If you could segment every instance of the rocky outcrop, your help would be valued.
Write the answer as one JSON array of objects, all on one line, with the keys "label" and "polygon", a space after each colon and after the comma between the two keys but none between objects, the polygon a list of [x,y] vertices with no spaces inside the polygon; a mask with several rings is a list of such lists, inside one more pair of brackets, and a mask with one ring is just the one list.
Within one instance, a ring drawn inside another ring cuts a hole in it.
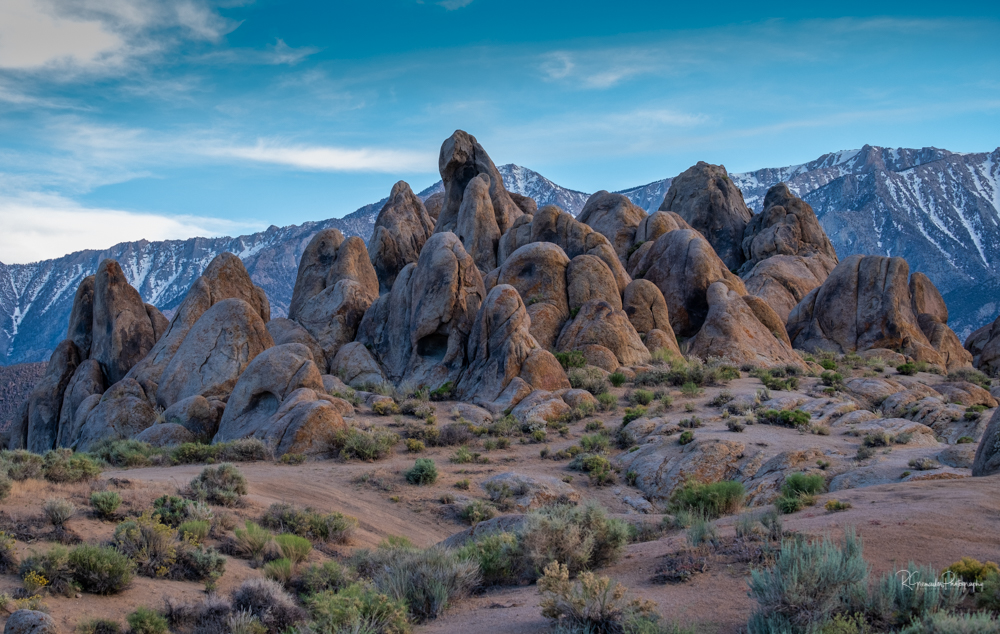
[{"label": "rocky outcrop", "polygon": [[423,385],[436,388],[449,381],[456,385],[465,365],[467,341],[486,293],[479,270],[456,236],[448,232],[434,234],[427,242],[416,264],[404,267],[391,292],[380,297],[365,314],[358,331],[357,341],[368,347],[382,367],[387,378],[397,384],[405,382],[416,387]]},{"label": "rocky outcrop", "polygon": [[662,293],[668,308],[671,325],[675,334],[687,337],[692,336],[700,329],[708,312],[706,294],[709,287],[716,282],[721,282],[741,296],[747,293],[742,281],[730,271],[705,238],[697,231],[686,229],[678,229],[662,234],[645,254],[635,268],[635,276],[649,281],[656,285]]},{"label": "rocky outcrop", "polygon": [[603,190],[591,195],[576,220],[589,226],[606,237],[610,242],[623,266],[626,264],[629,250],[635,242],[637,226],[648,216],[645,211],[631,202],[628,198],[621,194],[613,194]]},{"label": "rocky outcrop", "polygon": [[720,358],[736,365],[749,364],[764,367],[795,365],[804,369],[804,363],[785,341],[775,337],[774,333],[762,322],[744,299],[720,282],[716,282],[709,289],[707,295],[709,310],[704,324],[693,340],[688,352],[703,359]]},{"label": "rocky outcrop", "polygon": [[505,233],[523,213],[504,187],[502,177],[487,153],[475,138],[462,130],[458,130],[442,144],[439,156],[439,171],[444,185],[444,200],[435,228],[435,233],[456,231],[459,213],[466,190],[472,180],[481,175],[489,179],[489,197],[500,233]]},{"label": "rocky outcrop", "polygon": [[346,239],[336,230],[326,230],[315,234],[302,257],[288,318],[299,323],[312,335],[323,352],[323,357],[315,360],[326,371],[340,347],[354,340],[362,317],[378,296],[379,282],[362,240],[356,237]]},{"label": "rocky outcrop", "polygon": [[90,410],[80,427],[79,434],[72,447],[78,451],[89,451],[99,442],[106,439],[116,440],[133,437],[154,424],[157,415],[139,383],[133,379],[126,378],[111,386],[101,397],[98,404]]},{"label": "rocky outcrop", "polygon": [[739,270],[749,293],[763,299],[776,311],[783,321],[808,292],[822,284],[839,262],[836,253],[810,205],[791,194],[785,183],[778,183],[767,192],[762,213],[753,217],[745,229],[742,245],[745,261]]},{"label": "rocky outcrop", "polygon": [[490,197],[490,178],[485,174],[480,174],[471,180],[466,188],[458,213],[454,230],[467,251],[473,258],[480,270],[485,273],[496,268],[496,252],[501,233]]},{"label": "rocky outcrop", "polygon": [[497,261],[502,266],[515,251],[528,244],[538,242],[548,242],[559,246],[570,259],[584,254],[596,256],[606,264],[614,276],[620,293],[631,280],[620,261],[614,249],[606,237],[576,219],[570,214],[553,205],[548,205],[539,210],[534,216],[523,216],[516,221],[512,229],[504,234],[499,243]]},{"label": "rocky outcrop", "polygon": [[497,284],[514,286],[527,306],[531,334],[543,348],[553,348],[563,323],[570,317],[566,273],[570,260],[558,245],[546,242],[533,242],[520,248],[504,261],[497,279]]},{"label": "rocky outcrop", "polygon": [[4,630],[4,634],[59,634],[60,631],[54,618],[44,612],[25,609],[21,609],[13,612],[7,620]]},{"label": "rocky outcrop", "polygon": [[653,283],[647,280],[640,279],[632,281],[625,289],[622,300],[623,309],[637,332],[644,334],[655,329],[672,331],[670,326],[668,309],[662,293]]},{"label": "rocky outcrop", "polygon": [[210,400],[200,395],[196,395],[177,402],[166,409],[159,418],[166,424],[178,425],[189,431],[195,439],[201,442],[208,442],[213,438],[218,429],[219,422],[226,406],[224,402],[214,398]]},{"label": "rocky outcrop", "polygon": [[[368,243],[370,260],[378,279],[380,292],[384,293],[389,291],[399,273],[405,265],[416,261],[426,241],[433,232],[436,219],[431,216],[424,204],[412,191],[409,185],[402,180],[393,185],[389,198],[376,219],[372,236]],[[439,204],[443,199],[442,194],[436,199]]]},{"label": "rocky outcrop", "polygon": [[113,260],[103,260],[97,271],[94,285],[92,342],[89,356],[100,363],[109,383],[114,383],[122,379],[134,365],[144,358],[155,343],[153,326],[140,295],[128,282],[118,263]]},{"label": "rocky outcrop", "polygon": [[587,302],[594,299],[603,300],[619,311],[622,307],[622,297],[612,272],[600,258],[592,255],[579,255],[571,260],[566,271],[568,302],[570,310],[578,309]]},{"label": "rocky outcrop", "polygon": [[70,447],[78,436],[79,430],[75,424],[77,420],[77,413],[82,403],[91,396],[104,394],[106,386],[104,375],[99,363],[93,359],[88,359],[78,366],[66,388],[60,410],[57,443],[57,447]]},{"label": "rocky outcrop", "polygon": [[511,498],[510,502],[515,510],[521,512],[547,505],[575,503],[580,501],[580,496],[572,486],[553,476],[529,476],[512,472],[494,475],[479,484],[489,496],[498,500],[501,496]]},{"label": "rocky outcrop", "polygon": [[264,323],[254,308],[243,300],[230,298],[217,303],[207,310],[189,332],[165,369],[156,396],[157,405],[165,408],[191,396],[224,398],[231,392],[239,377],[257,355],[274,345]]},{"label": "rocky outcrop", "polygon": [[325,353],[316,340],[305,328],[295,321],[285,318],[277,318],[267,322],[266,327],[275,345],[281,345],[291,343],[298,343],[307,346],[313,355],[313,359],[321,365],[325,359]]},{"label": "rocky outcrop", "polygon": [[43,453],[54,448],[59,434],[60,412],[66,389],[81,361],[79,351],[73,342],[68,339],[59,344],[50,359],[44,376],[34,387],[27,400],[26,418],[21,430],[11,436],[11,448],[24,448],[36,453]]},{"label": "rocky outcrop", "polygon": [[737,270],[742,264],[744,259],[742,246],[745,230],[753,215],[743,200],[742,193],[730,179],[724,166],[700,162],[673,179],[659,211],[674,211],[705,237],[725,264],[727,270]]},{"label": "rocky outcrop", "polygon": [[66,338],[73,341],[80,353],[82,359],[89,358],[91,349],[93,330],[93,312],[95,276],[91,275],[84,278],[77,288],[70,316],[68,331]]},{"label": "rocky outcrop", "polygon": [[997,410],[991,419],[978,446],[972,466],[972,476],[986,476],[1000,473],[1000,410]]},{"label": "rocky outcrop", "polygon": [[[854,255],[841,262],[822,285],[810,292],[788,317],[787,331],[794,347],[810,351],[828,350],[840,353],[880,348],[899,351],[917,360],[947,366],[947,359],[928,340],[913,311],[908,281],[909,267],[903,258]],[[944,337],[938,337],[939,344],[948,342]]]},{"label": "rocky outcrop", "polygon": [[240,259],[231,253],[224,253],[215,257],[200,277],[195,280],[170,322],[166,331],[146,356],[129,371],[128,377],[137,380],[147,395],[155,402],[160,383],[164,372],[190,331],[202,315],[214,305],[226,299],[238,299],[249,305],[260,321],[266,324],[270,319],[270,305],[264,291],[254,285]]},{"label": "rocky outcrop", "polygon": [[574,319],[566,324],[560,333],[556,347],[561,351],[568,351],[582,348],[587,345],[601,346],[611,351],[620,364],[630,366],[649,362],[651,358],[650,353],[623,311],[613,307],[603,300],[595,299],[583,305]]},{"label": "rocky outcrop", "polygon": [[919,326],[933,348],[939,352],[946,368],[950,371],[963,367],[970,367],[973,361],[973,354],[965,349],[955,333],[947,326],[949,314],[948,309],[940,293],[927,276],[918,272],[910,277],[909,289],[911,298],[911,305]]},{"label": "rocky outcrop", "polygon": [[360,389],[370,385],[381,385],[384,381],[381,370],[378,364],[362,343],[352,342],[341,347],[331,364],[331,371],[346,384],[356,389]]},{"label": "rocky outcrop", "polygon": [[658,238],[664,234],[679,229],[693,229],[687,222],[676,213],[657,211],[643,219],[637,227],[633,244],[628,255],[626,269],[631,276],[635,277],[635,270],[647,251],[651,249]]},{"label": "rocky outcrop", "polygon": [[445,194],[442,190],[433,194],[423,201],[428,214],[432,220],[434,224],[436,224],[445,200]]},{"label": "rocky outcrop", "polygon": [[469,366],[457,386],[456,395],[457,399],[490,405],[494,403],[517,377],[537,389],[556,389],[569,386],[568,381],[560,365],[550,353],[541,349],[529,330],[530,318],[519,293],[513,286],[501,284],[491,290],[483,303],[468,341]]},{"label": "rocky outcrop", "polygon": [[336,432],[346,427],[331,397],[326,394],[320,372],[308,348],[299,344],[287,344],[271,348],[256,357],[243,373],[231,394],[213,442],[225,442],[248,437],[258,438],[268,444],[277,456],[290,453],[316,454],[327,451]]},{"label": "rocky outcrop", "polygon": [[183,426],[175,423],[162,423],[153,425],[140,432],[135,436],[135,440],[147,443],[153,447],[157,448],[177,446],[186,443],[195,443],[197,439],[193,433]]}]

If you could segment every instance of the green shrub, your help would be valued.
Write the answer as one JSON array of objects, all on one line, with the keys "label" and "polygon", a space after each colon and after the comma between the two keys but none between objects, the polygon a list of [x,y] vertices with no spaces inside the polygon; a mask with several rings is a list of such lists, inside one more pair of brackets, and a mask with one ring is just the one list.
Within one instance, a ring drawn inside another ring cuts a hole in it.
[{"label": "green shrub", "polygon": [[613,411],[617,408],[618,398],[609,392],[605,392],[597,396],[597,398],[601,411]]},{"label": "green shrub", "polygon": [[591,483],[597,486],[603,486],[614,482],[615,478],[612,466],[610,462],[606,457],[598,455],[588,455],[582,461],[582,470],[588,473]]},{"label": "green shrub", "polygon": [[423,452],[426,448],[424,442],[412,438],[408,438],[405,442],[406,447],[408,451],[412,453],[416,453]]},{"label": "green shrub", "polygon": [[825,508],[828,512],[837,512],[846,510],[852,508],[852,505],[848,502],[844,502],[834,499],[826,501]]},{"label": "green shrub", "polygon": [[868,447],[886,447],[890,445],[891,440],[885,432],[875,432],[866,434],[862,440],[862,445]]},{"label": "green shrub", "polygon": [[[457,464],[467,464],[473,462],[473,453],[465,446],[460,446],[450,460],[451,462]],[[544,430],[535,430],[539,432]]]},{"label": "green shrub", "polygon": [[545,567],[542,577],[538,579],[538,587],[542,597],[540,604],[543,616],[555,622],[560,632],[586,634],[663,632],[656,622],[655,604],[647,601],[628,600],[627,589],[606,577],[597,577],[589,572],[582,574],[578,583],[571,582],[569,568],[554,560]]},{"label": "green shrub", "polygon": [[621,387],[627,380],[626,375],[622,372],[617,370],[608,376],[608,379],[615,388]]},{"label": "green shrub", "polygon": [[904,363],[896,367],[898,374],[909,376],[914,375],[918,372],[918,368],[916,364],[912,363]]},{"label": "green shrub", "polygon": [[76,509],[75,505],[63,498],[48,498],[43,505],[43,511],[48,520],[55,526],[60,527],[75,513]]},{"label": "green shrub", "polygon": [[312,620],[314,631],[334,633],[383,634],[404,634],[410,631],[407,615],[406,602],[397,600],[367,584],[354,583],[337,592],[327,591],[306,596],[305,605]]},{"label": "green shrub", "polygon": [[429,396],[432,401],[452,400],[454,389],[454,385],[452,381],[446,381],[445,383],[430,392]]},{"label": "green shrub", "polygon": [[295,564],[305,561],[312,549],[312,544],[306,539],[293,534],[283,534],[275,537],[274,541],[283,557],[289,559]]},{"label": "green shrub", "polygon": [[90,497],[90,503],[98,517],[105,519],[110,519],[114,517],[122,501],[120,494],[115,491],[94,491]]},{"label": "green shrub", "polygon": [[583,389],[596,396],[608,392],[609,388],[608,382],[603,371],[596,367],[588,366],[581,368],[575,368],[568,371],[567,375],[571,386],[575,389]]},{"label": "green shrub", "polygon": [[528,575],[535,576],[550,562],[554,560],[568,566],[572,575],[584,570],[610,565],[620,558],[629,540],[630,531],[626,522],[608,517],[606,512],[597,502],[590,502],[582,506],[554,505],[531,511],[525,515],[519,533],[525,569]]},{"label": "green shrub", "polygon": [[966,381],[977,385],[987,390],[991,389],[992,383],[990,378],[980,371],[969,367],[958,369],[949,373],[947,377],[948,381]]},{"label": "green shrub", "polygon": [[258,563],[262,562],[265,555],[269,549],[272,543],[272,535],[265,529],[250,520],[246,521],[244,529],[236,529],[234,532],[235,544],[237,551],[244,555],[252,561]]},{"label": "green shrub", "polygon": [[190,484],[191,491],[197,499],[226,506],[235,506],[247,492],[247,483],[245,478],[235,465],[226,463],[215,467],[206,467]]},{"label": "green shrub", "polygon": [[75,630],[75,634],[121,634],[122,630],[119,622],[109,619],[98,618],[92,619],[78,623]]},{"label": "green shrub", "polygon": [[116,548],[137,564],[139,574],[150,577],[161,577],[170,575],[177,559],[176,530],[160,522],[159,517],[147,511],[141,517],[125,521],[119,524],[114,531],[113,542]]},{"label": "green shrub", "polygon": [[169,458],[173,464],[189,464],[211,462],[240,462],[263,461],[272,459],[272,452],[266,443],[256,438],[245,438],[228,442],[211,445],[199,443],[184,443],[169,451]]},{"label": "green shrub", "polygon": [[685,445],[691,443],[694,439],[694,435],[692,431],[689,430],[682,432],[678,438],[678,443],[681,445]]},{"label": "green shrub", "polygon": [[[949,611],[955,608],[965,596],[964,589],[957,586],[930,583],[939,579],[937,572],[929,566],[918,566],[910,563],[905,571],[886,572],[870,590],[866,601],[865,612],[874,621],[897,626],[923,619],[937,611]],[[926,584],[911,583],[919,580],[929,582]]]},{"label": "green shrub", "polygon": [[652,391],[641,389],[637,389],[629,394],[629,401],[632,403],[647,406],[654,400],[654,394]]},{"label": "green shrub", "polygon": [[341,457],[345,459],[353,458],[368,461],[372,461],[383,458],[392,453],[393,447],[400,440],[398,435],[384,428],[359,429],[354,427],[336,432],[332,447],[336,449],[340,449]]},{"label": "green shrub", "polygon": [[191,503],[186,499],[176,496],[165,495],[153,501],[153,505],[154,513],[160,517],[160,521],[168,526],[175,527],[179,526],[188,516],[188,508]]},{"label": "green shrub", "polygon": [[47,580],[47,588],[51,593],[69,597],[73,597],[79,588],[73,577],[73,572],[69,563],[69,551],[62,545],[53,545],[49,550],[43,553],[32,551],[30,555],[22,561],[17,571],[22,579],[32,572],[43,577]]},{"label": "green shrub", "polygon": [[735,513],[741,508],[745,495],[745,488],[742,483],[735,481],[723,481],[707,484],[690,479],[684,486],[676,490],[672,496],[670,502],[671,511],[688,510],[707,518],[711,519]]},{"label": "green shrub", "polygon": [[0,574],[7,574],[18,568],[18,559],[15,547],[16,541],[13,536],[0,530]]},{"label": "green shrub", "polygon": [[308,508],[300,509],[292,505],[283,503],[275,503],[270,506],[261,519],[261,525],[275,531],[292,533],[306,538],[328,542],[346,543],[357,527],[358,523],[357,519],[338,512],[323,514]]},{"label": "green shrub", "polygon": [[414,466],[405,473],[406,480],[411,484],[420,485],[426,485],[433,484],[437,481],[438,475],[438,471],[433,460],[425,458],[416,459]]},{"label": "green shrub", "polygon": [[90,454],[112,466],[129,468],[147,466],[151,464],[151,458],[157,451],[147,443],[132,439],[118,439],[106,438],[95,444],[90,450]]},{"label": "green shrub", "polygon": [[457,556],[463,560],[473,561],[478,565],[482,584],[488,586],[516,584],[523,573],[520,560],[520,546],[516,534],[505,532],[486,534],[474,540],[467,541],[458,551]]},{"label": "green shrub", "polygon": [[781,496],[775,500],[775,506],[782,514],[790,514],[801,510],[804,506],[804,501],[802,497],[798,496]]},{"label": "green shrub", "polygon": [[294,562],[289,558],[283,557],[269,562],[263,566],[262,572],[265,577],[286,586],[290,585],[294,572]]},{"label": "green shrub", "polygon": [[39,479],[42,475],[43,457],[28,451],[19,449],[20,450],[7,451],[3,452],[3,463],[0,464],[6,463],[6,474],[12,481],[23,481],[29,479]]},{"label": "green shrub", "polygon": [[178,548],[177,561],[172,577],[195,581],[201,581],[207,579],[215,579],[224,575],[226,558],[214,548],[207,548],[203,546],[194,547],[189,543],[184,543]]},{"label": "green shrub", "polygon": [[297,465],[304,464],[308,457],[302,453],[286,453],[281,456],[279,461],[281,464],[292,465]]},{"label": "green shrub", "polygon": [[10,478],[8,478],[4,471],[0,468],[0,501],[2,501],[8,497],[12,489],[12,482]]},{"label": "green shrub", "polygon": [[995,616],[985,612],[969,614],[953,614],[938,612],[927,616],[919,622],[915,622],[900,631],[900,634],[994,634],[1000,630],[1000,622]]},{"label": "green shrub", "polygon": [[762,569],[750,569],[750,596],[756,600],[758,606],[748,622],[748,634],[772,634],[778,632],[804,634],[825,623],[835,614],[849,611],[851,598],[864,595],[869,568],[862,555],[862,543],[852,530],[847,530],[843,545],[836,545],[826,538],[812,542],[789,539],[782,542],[780,555],[773,567]]},{"label": "green shrub", "polygon": [[203,520],[190,520],[180,524],[177,528],[178,535],[185,541],[191,542],[196,544],[201,543],[207,538],[210,530],[210,522]]},{"label": "green shrub", "polygon": [[84,454],[75,454],[69,449],[57,449],[47,452],[44,457],[42,471],[43,477],[50,482],[61,483],[73,483],[93,480],[101,474],[101,467],[91,456]]},{"label": "green shrub", "polygon": [[372,404],[372,410],[376,415],[383,416],[388,416],[398,414],[400,411],[398,404],[392,400],[378,400]]},{"label": "green shrub", "polygon": [[281,585],[271,580],[262,578],[250,578],[243,582],[231,595],[233,610],[246,612],[260,620],[270,634],[275,634],[284,632],[307,616]]},{"label": "green shrub", "polygon": [[623,419],[622,424],[626,425],[635,420],[645,415],[647,411],[645,407],[637,406],[635,407],[626,407]]},{"label": "green shrub", "polygon": [[607,435],[600,433],[585,435],[580,438],[579,444],[583,451],[590,453],[606,453],[610,447],[610,441]]},{"label": "green shrub", "polygon": [[128,615],[126,619],[129,625],[132,634],[169,634],[168,624],[165,617],[159,613],[146,607],[139,607],[137,610]]},{"label": "green shrub", "polygon": [[418,622],[437,617],[454,601],[468,595],[479,583],[478,565],[474,562],[460,559],[454,552],[438,548],[430,548],[424,551],[396,549],[372,578],[374,586],[394,600],[405,603],[412,617]]},{"label": "green shrub", "polygon": [[357,576],[354,571],[332,560],[319,564],[311,564],[301,571],[301,587],[306,595],[329,591],[337,592],[356,581]]},{"label": "green shrub", "polygon": [[794,428],[802,428],[809,424],[811,417],[809,413],[799,409],[793,410],[780,410],[768,409],[757,413],[756,418],[758,423],[784,426]]},{"label": "green shrub", "polygon": [[555,356],[565,370],[573,368],[583,368],[586,364],[586,359],[581,351],[575,350],[565,352],[556,352]]},{"label": "green shrub", "polygon": [[473,500],[462,509],[459,514],[460,518],[473,526],[481,522],[492,518],[497,515],[497,510],[493,505],[481,500]]},{"label": "green shrub", "polygon": [[686,535],[687,543],[692,546],[697,547],[702,545],[716,542],[718,538],[717,532],[714,523],[707,518],[702,516],[694,516],[691,525],[688,529]]},{"label": "green shrub", "polygon": [[917,458],[909,460],[908,465],[910,467],[917,470],[933,470],[941,467],[940,465],[932,459],[927,457]]},{"label": "green shrub", "polygon": [[120,592],[129,586],[135,573],[135,564],[125,555],[112,547],[81,545],[69,553],[69,564],[75,580],[85,591],[97,594],[114,594]]}]

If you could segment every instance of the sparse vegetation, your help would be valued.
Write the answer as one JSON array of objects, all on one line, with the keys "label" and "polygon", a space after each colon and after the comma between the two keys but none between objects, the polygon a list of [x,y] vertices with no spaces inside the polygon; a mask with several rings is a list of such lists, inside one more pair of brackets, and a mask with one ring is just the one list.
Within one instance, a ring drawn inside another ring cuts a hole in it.
[{"label": "sparse vegetation", "polygon": [[54,526],[59,527],[63,526],[68,519],[75,513],[76,507],[70,502],[62,498],[49,498],[43,505],[42,509],[46,517]]},{"label": "sparse vegetation", "polygon": [[586,359],[581,351],[575,350],[565,352],[556,352],[555,356],[565,370],[568,370],[572,368],[583,368],[586,364]]},{"label": "sparse vegetation", "polygon": [[746,492],[742,483],[735,481],[723,481],[712,483],[703,483],[690,479],[684,486],[676,490],[672,496],[670,502],[671,513],[684,510],[712,519],[735,513],[741,508]]},{"label": "sparse vegetation", "polygon": [[113,547],[82,545],[70,552],[68,560],[74,579],[84,591],[96,594],[116,594],[129,586],[135,574],[135,564],[125,555]]},{"label": "sparse vegetation", "polygon": [[248,491],[246,479],[235,465],[226,463],[215,467],[206,467],[190,484],[191,493],[196,499],[226,506],[236,506]]},{"label": "sparse vegetation", "polygon": [[425,458],[416,459],[414,466],[405,473],[406,480],[411,484],[420,485],[427,485],[432,484],[437,481],[438,475],[438,470],[433,460]]},{"label": "sparse vegetation", "polygon": [[120,494],[115,491],[94,491],[90,497],[90,503],[98,517],[105,519],[112,519],[115,515],[122,502]]},{"label": "sparse vegetation", "polygon": [[400,440],[398,435],[384,428],[361,429],[356,427],[352,427],[337,432],[332,443],[332,448],[340,450],[341,457],[345,459],[356,459],[370,461],[381,459],[392,453],[394,445]]},{"label": "sparse vegetation", "polygon": [[302,509],[286,503],[273,503],[261,518],[260,526],[279,532],[287,532],[309,539],[325,542],[346,543],[357,527],[359,520],[338,512],[322,513],[309,508]]}]

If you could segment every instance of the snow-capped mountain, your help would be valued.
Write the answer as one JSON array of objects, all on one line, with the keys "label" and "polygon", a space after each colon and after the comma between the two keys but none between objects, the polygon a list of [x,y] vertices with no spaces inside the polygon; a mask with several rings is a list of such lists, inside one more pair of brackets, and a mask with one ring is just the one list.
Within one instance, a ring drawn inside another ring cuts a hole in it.
[{"label": "snow-capped mountain", "polygon": [[[216,255],[227,251],[237,254],[243,261],[256,284],[265,290],[270,300],[273,316],[285,316],[290,301],[301,254],[313,235],[324,228],[338,228],[347,236],[359,236],[368,241],[376,218],[387,198],[359,209],[343,218],[307,223],[280,228],[273,226],[262,232],[234,238],[208,238],[155,242],[144,241],[122,243],[105,250],[80,251],[57,259],[28,264],[0,265],[0,365],[47,360],[56,344],[64,338],[76,288],[84,277],[94,273],[101,260],[108,258],[117,260],[131,283],[148,303],[155,305],[170,316],[191,285]],[[577,214],[589,195],[560,187],[532,170],[514,165],[502,165],[499,169],[509,190],[534,198],[541,204],[556,204]],[[424,199],[443,188],[441,181],[417,194]]]},{"label": "snow-capped mountain", "polygon": [[[925,272],[939,287],[950,307],[952,328],[962,337],[1000,313],[1000,148],[990,153],[960,154],[934,148],[892,149],[867,146],[861,149],[827,154],[807,164],[730,174],[750,207],[759,212],[766,190],[781,180],[812,205],[841,258],[854,253],[904,256],[913,270]],[[63,338],[76,287],[83,277],[94,272],[102,258],[115,258],[144,299],[170,314],[207,264],[220,253],[228,250],[241,256],[255,282],[269,294],[273,316],[286,315],[301,253],[314,233],[330,226],[367,240],[385,199],[361,208],[342,218],[280,228],[273,226],[260,233],[234,238],[196,238],[180,241],[122,243],[104,251],[79,251],[58,259],[23,265],[0,265],[0,364],[46,360],[54,346]],[[589,194],[562,188],[534,171],[515,165],[499,166],[507,189],[535,199],[540,206],[553,203],[577,215]],[[658,209],[673,179],[669,178],[620,192],[650,212]],[[443,188],[440,181],[417,194],[425,199]]]}]

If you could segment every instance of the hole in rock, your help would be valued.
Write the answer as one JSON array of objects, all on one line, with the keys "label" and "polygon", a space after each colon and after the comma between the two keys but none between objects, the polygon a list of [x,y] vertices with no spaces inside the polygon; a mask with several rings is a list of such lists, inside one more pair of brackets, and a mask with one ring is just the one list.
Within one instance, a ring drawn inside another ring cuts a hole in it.
[{"label": "hole in rock", "polygon": [[417,343],[417,352],[419,356],[439,360],[443,359],[448,349],[448,336],[440,333],[434,333],[420,339]]}]

